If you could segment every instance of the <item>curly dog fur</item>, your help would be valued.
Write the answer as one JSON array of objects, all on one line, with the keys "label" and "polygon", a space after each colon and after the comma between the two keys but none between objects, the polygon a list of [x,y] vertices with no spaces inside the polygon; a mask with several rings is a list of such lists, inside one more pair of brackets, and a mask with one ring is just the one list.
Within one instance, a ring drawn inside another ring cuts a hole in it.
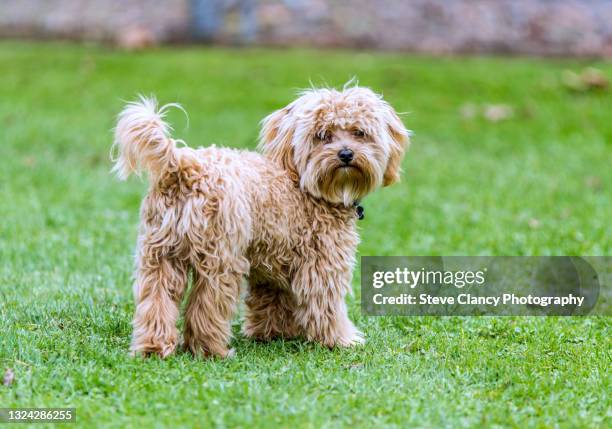
[{"label": "curly dog fur", "polygon": [[263,119],[259,153],[212,147],[195,149],[177,146],[163,117],[168,106],[158,109],[155,100],[143,98],[127,105],[119,116],[114,139],[119,152],[114,169],[123,180],[133,172],[149,172],[150,189],[142,204],[134,289],[136,305],[131,350],[135,353],[167,356],[174,351],[179,340],[176,324],[190,273],[193,281],[185,312],[184,346],[195,355],[230,357],[231,319],[235,312],[243,277],[249,280],[243,334],[264,341],[279,336],[287,338],[301,336],[329,347],[354,345],[363,342],[363,336],[348,318],[345,297],[350,290],[358,240],[354,203],[378,187],[399,181],[400,163],[408,141],[408,132],[390,105],[368,88],[352,87],[343,90],[313,89],[301,93],[299,99]]}]

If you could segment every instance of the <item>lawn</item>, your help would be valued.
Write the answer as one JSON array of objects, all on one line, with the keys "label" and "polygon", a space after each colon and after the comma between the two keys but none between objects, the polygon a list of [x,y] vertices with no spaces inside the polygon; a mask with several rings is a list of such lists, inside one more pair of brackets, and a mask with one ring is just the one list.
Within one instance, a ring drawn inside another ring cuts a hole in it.
[{"label": "lawn", "polygon": [[608,427],[612,424],[610,319],[603,317],[573,318],[375,318],[360,315],[358,271],[349,305],[351,316],[368,337],[363,348],[331,351],[302,341],[251,342],[239,335],[240,321],[234,322],[236,357],[231,360],[197,360],[182,352],[163,361],[134,359],[128,356],[132,310],[131,274],[139,205],[147,184],[134,178],[123,184],[110,175],[109,152],[114,119],[124,102],[139,93],[154,93],[163,102],[179,101],[189,113],[189,125],[180,111],[169,115],[178,135],[193,146],[213,144],[254,149],[260,119],[293,99],[296,89],[315,84],[341,85],[355,74],[363,84],[385,94],[416,135],[405,159],[403,183],[373,194],[365,200],[366,218],[361,223],[360,255],[612,255],[612,90],[575,92],[563,85],[562,72],[595,65],[612,77],[612,63],[579,61],[507,58],[438,58],[343,51],[288,51],[255,49],[161,48],[136,54],[89,46],[1,42],[0,53],[0,371],[11,367],[16,377],[11,386],[0,386],[0,406],[76,407],[78,425],[114,427],[399,427]]}]

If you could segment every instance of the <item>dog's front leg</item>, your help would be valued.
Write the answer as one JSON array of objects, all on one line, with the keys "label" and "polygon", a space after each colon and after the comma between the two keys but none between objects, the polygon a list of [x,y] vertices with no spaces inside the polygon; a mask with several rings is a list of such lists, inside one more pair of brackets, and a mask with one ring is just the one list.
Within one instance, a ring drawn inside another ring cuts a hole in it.
[{"label": "dog's front leg", "polygon": [[364,343],[363,335],[348,318],[345,296],[350,289],[351,279],[351,267],[339,270],[321,261],[317,261],[310,264],[306,264],[300,268],[293,279],[292,288],[296,297],[297,307],[295,314],[296,321],[302,328],[308,340],[316,341],[328,347],[348,347]]}]

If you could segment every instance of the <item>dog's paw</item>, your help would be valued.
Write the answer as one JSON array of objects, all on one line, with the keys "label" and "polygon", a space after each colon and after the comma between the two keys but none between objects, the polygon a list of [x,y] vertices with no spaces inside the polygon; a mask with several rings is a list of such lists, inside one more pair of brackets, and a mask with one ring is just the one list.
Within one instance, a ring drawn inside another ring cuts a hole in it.
[{"label": "dog's paw", "polygon": [[333,333],[334,334],[316,338],[312,338],[327,347],[332,348],[338,347],[345,348],[353,347],[365,344],[366,340],[364,334],[357,329],[351,322],[348,322],[338,330]]},{"label": "dog's paw", "polygon": [[221,342],[207,342],[197,339],[190,335],[186,335],[181,349],[186,352],[191,353],[194,357],[206,359],[211,358],[226,359],[230,359],[234,357],[236,353],[235,348],[228,348],[227,345]]},{"label": "dog's paw", "polygon": [[163,359],[173,353],[176,348],[177,343],[176,339],[167,339],[163,340],[159,339],[151,339],[147,340],[139,339],[134,339],[130,351],[130,355],[134,357],[139,356],[148,357],[156,355]]},{"label": "dog's paw", "polygon": [[336,339],[335,346],[342,347],[353,347],[365,344],[366,340],[364,334],[355,328],[353,328],[353,331]]}]

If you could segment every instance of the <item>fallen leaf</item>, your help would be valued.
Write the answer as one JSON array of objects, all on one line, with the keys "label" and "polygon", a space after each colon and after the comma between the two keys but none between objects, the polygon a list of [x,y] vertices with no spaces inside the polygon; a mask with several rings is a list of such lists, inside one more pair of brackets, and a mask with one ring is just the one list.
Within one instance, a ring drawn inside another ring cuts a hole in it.
[{"label": "fallen leaf", "polygon": [[608,80],[605,74],[600,70],[596,68],[590,67],[585,69],[584,69],[580,77],[583,83],[590,89],[605,89],[608,85]]},{"label": "fallen leaf", "polygon": [[511,118],[514,114],[514,110],[511,106],[503,104],[491,104],[485,106],[484,111],[484,117],[488,120],[492,122],[497,122]]},{"label": "fallen leaf", "polygon": [[562,79],[563,84],[569,89],[578,92],[584,92],[590,90],[601,90],[607,88],[609,83],[608,79],[604,72],[594,67],[589,67],[584,69],[579,73],[570,70],[566,70],[563,72]]},{"label": "fallen leaf", "polygon": [[594,190],[598,190],[602,189],[602,182],[600,177],[596,176],[588,176],[585,180],[585,185],[589,188],[593,189]]},{"label": "fallen leaf", "polygon": [[531,218],[528,222],[529,227],[533,229],[536,229],[540,227],[540,222],[539,220],[535,218]]},{"label": "fallen leaf", "polygon": [[36,166],[37,162],[37,160],[35,157],[31,156],[26,156],[28,157],[23,158],[22,163],[27,167],[32,167]]},{"label": "fallen leaf", "polygon": [[11,368],[6,368],[3,379],[3,385],[9,387],[7,386],[11,386],[14,381],[15,377],[15,375]]}]

